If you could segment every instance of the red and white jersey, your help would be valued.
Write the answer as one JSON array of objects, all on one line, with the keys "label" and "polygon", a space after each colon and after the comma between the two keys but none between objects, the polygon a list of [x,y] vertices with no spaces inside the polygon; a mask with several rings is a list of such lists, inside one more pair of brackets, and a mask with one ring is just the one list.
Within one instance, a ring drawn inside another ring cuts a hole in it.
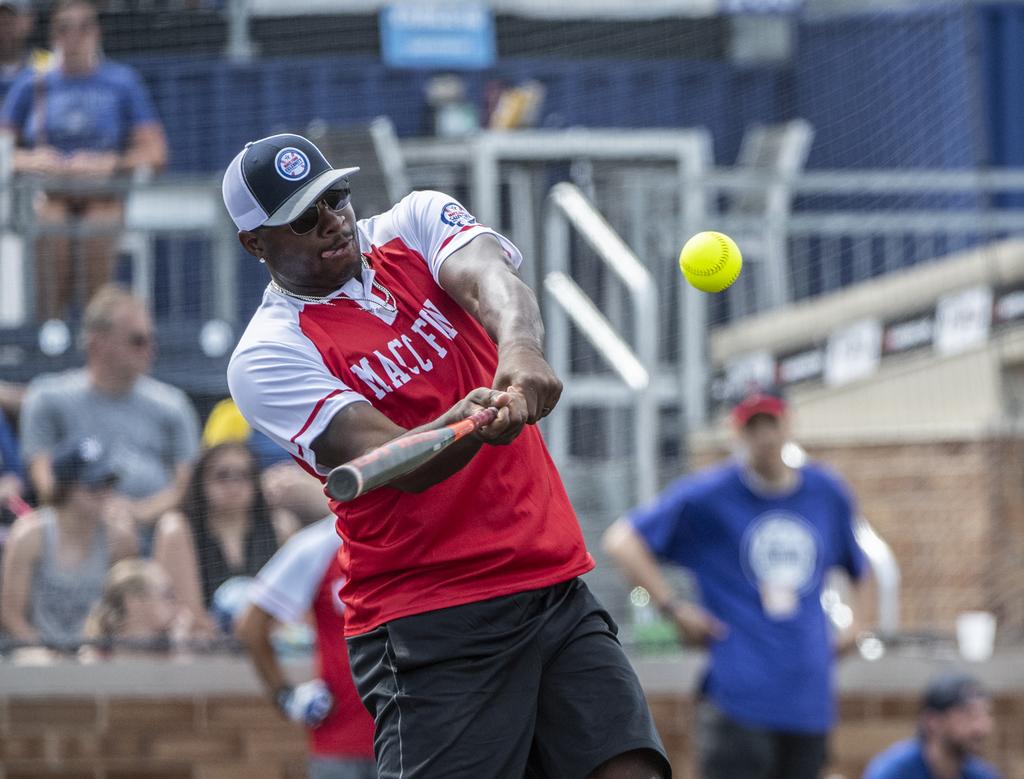
[{"label": "red and white jersey", "polygon": [[[443,261],[479,235],[494,234],[515,266],[522,262],[518,249],[504,237],[481,225],[456,201],[437,191],[411,193],[389,211],[356,224],[361,250],[373,269],[349,281],[326,303],[305,303],[269,288],[234,352],[227,373],[234,400],[250,424],[283,445],[305,468],[322,479],[328,470],[319,465],[309,447],[338,412],[349,403],[366,401],[406,430],[436,419],[474,388],[491,386],[497,365],[497,348],[481,325],[443,290],[437,280]],[[416,495],[385,486],[346,504],[331,503],[343,543],[340,558],[348,578],[342,590],[348,636],[363,633],[391,619],[556,584],[590,570],[594,564],[585,547],[579,525],[537,427],[530,426],[508,447],[484,446],[468,465],[446,480]],[[368,299],[384,300],[373,284],[374,279],[394,295],[398,311],[390,312]]]},{"label": "red and white jersey", "polygon": [[332,518],[328,517],[298,532],[283,545],[260,571],[250,592],[250,601],[283,624],[301,622],[309,612],[313,612],[317,639],[317,672],[335,698],[334,708],[321,725],[310,732],[311,752],[316,755],[373,759],[374,722],[360,701],[352,679],[344,636],[344,607],[340,599],[339,590],[344,580],[337,554],[340,543]]}]

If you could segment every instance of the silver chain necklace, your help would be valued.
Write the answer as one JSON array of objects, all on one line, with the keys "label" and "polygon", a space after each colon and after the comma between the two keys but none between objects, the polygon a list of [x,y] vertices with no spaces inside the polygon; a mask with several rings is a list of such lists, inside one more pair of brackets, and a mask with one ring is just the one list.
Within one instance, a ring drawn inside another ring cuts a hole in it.
[{"label": "silver chain necklace", "polygon": [[[374,278],[371,286],[383,295],[383,301],[371,298],[358,298],[346,296],[311,296],[293,292],[284,288],[272,277],[269,283],[270,287],[280,294],[311,304],[333,305],[337,299],[346,299],[355,302],[364,302],[369,303],[389,313],[397,313],[397,307],[395,298],[392,292]],[[367,269],[371,268],[364,254],[361,258],[362,268]]]}]

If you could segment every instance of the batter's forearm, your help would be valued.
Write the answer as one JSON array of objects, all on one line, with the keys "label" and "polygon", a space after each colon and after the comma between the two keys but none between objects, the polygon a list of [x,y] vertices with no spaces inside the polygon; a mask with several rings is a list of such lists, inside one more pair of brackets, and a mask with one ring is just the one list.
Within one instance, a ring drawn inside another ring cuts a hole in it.
[{"label": "batter's forearm", "polygon": [[[314,441],[311,448],[322,467],[333,468],[366,454],[380,446],[404,436],[438,429],[465,418],[475,407],[467,407],[465,401],[461,401],[442,415],[418,427],[406,430],[394,424],[366,404],[352,404],[335,415],[325,432]],[[476,436],[467,436],[448,447],[414,470],[388,482],[388,486],[407,492],[420,492],[448,478],[467,464],[484,443]]]},{"label": "batter's forearm", "polygon": [[493,276],[480,284],[478,319],[501,350],[522,347],[543,351],[544,329],[536,297],[532,290],[510,271]]},{"label": "batter's forearm", "polygon": [[[435,455],[421,466],[399,478],[391,481],[390,486],[405,492],[421,492],[445,480],[456,473],[468,464],[484,444],[477,436],[470,435],[454,443]],[[464,418],[466,411],[460,410],[462,405],[458,404],[436,419],[408,431],[407,435],[439,429]]]},{"label": "batter's forearm", "polygon": [[536,297],[531,289],[518,276],[499,241],[493,235],[481,235],[453,254],[440,269],[440,281],[445,290],[472,316],[480,323],[491,338],[501,348],[513,344],[540,349],[543,343],[544,330]]},{"label": "batter's forearm", "polygon": [[456,473],[468,464],[482,447],[483,442],[469,435],[468,437],[456,442],[413,471],[391,482],[391,486],[406,492],[421,492],[445,480]]}]

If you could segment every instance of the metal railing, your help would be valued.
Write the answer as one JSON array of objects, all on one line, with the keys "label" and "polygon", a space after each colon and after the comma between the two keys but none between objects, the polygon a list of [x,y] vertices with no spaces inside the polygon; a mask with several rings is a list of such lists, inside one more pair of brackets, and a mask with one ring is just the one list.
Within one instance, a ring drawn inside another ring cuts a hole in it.
[{"label": "metal railing", "polygon": [[121,242],[121,251],[129,254],[132,262],[134,291],[146,300],[152,300],[156,292],[153,240],[159,236],[197,236],[210,243],[211,251],[209,316],[233,324],[238,321],[238,272],[239,248],[235,229],[228,219],[217,182],[208,180],[162,178],[157,180],[134,186],[128,194],[125,204],[124,235]]},{"label": "metal railing", "polygon": [[[704,127],[672,129],[634,130],[571,129],[558,131],[534,130],[513,132],[485,131],[464,139],[414,139],[403,142],[403,153],[413,187],[464,188],[474,214],[485,224],[507,231],[530,261],[524,270],[525,279],[539,289],[550,266],[550,259],[539,251],[538,239],[554,164],[570,167],[572,177],[583,180],[596,165],[617,166],[646,178],[657,165],[658,175],[668,182],[667,217],[655,226],[667,236],[664,244],[679,247],[685,235],[702,228],[708,208],[702,181],[713,157],[710,132]],[[689,424],[698,425],[706,416],[705,387],[709,379],[704,338],[707,320],[706,301],[700,292],[680,285],[683,300],[673,313],[682,337],[677,374],[670,389],[688,400],[684,409]],[[628,210],[640,218],[634,232],[646,231],[653,216],[639,207]],[[596,188],[581,181],[581,188],[594,201]],[[668,390],[664,381],[654,380],[656,392]],[[676,273],[672,283],[679,284]]]},{"label": "metal railing", "polygon": [[[577,187],[567,183],[555,185],[550,194],[545,243],[549,269],[545,280],[549,358],[554,369],[566,381],[565,405],[573,405],[576,383],[589,380],[572,376],[569,324],[570,319],[621,380],[629,394],[634,415],[633,443],[636,466],[637,501],[648,501],[657,493],[657,423],[658,403],[653,394],[653,378],[657,371],[658,302],[653,278],[642,263]],[[636,347],[631,348],[569,275],[570,227],[574,228],[627,290],[632,304]],[[564,462],[568,459],[571,414],[565,409],[550,420],[549,439],[556,461]],[[602,393],[614,394],[615,387],[602,382]]]},{"label": "metal railing", "polygon": [[[982,170],[916,170],[806,171],[785,182],[795,206],[768,216],[709,211],[707,219],[742,242],[747,236],[754,262],[784,268],[790,282],[782,304],[819,294],[974,246],[1024,232],[1024,169]],[[722,167],[705,170],[699,184],[706,190],[705,202],[714,203],[737,192],[765,189],[778,184],[777,178]],[[673,185],[667,176],[659,187],[663,193]],[[759,299],[772,300],[766,292],[754,290]]]},{"label": "metal railing", "polygon": [[[545,223],[545,255],[549,270],[544,282],[549,356],[553,369],[567,381],[562,412],[548,420],[548,437],[555,460],[561,464],[569,462],[570,410],[575,403],[620,403],[626,399],[634,412],[633,441],[635,464],[636,502],[648,502],[658,493],[658,446],[657,415],[662,400],[677,400],[675,393],[660,396],[655,390],[655,378],[659,376],[658,342],[659,338],[658,300],[653,276],[579,188],[565,182],[552,187],[548,200],[550,206]],[[627,291],[631,302],[635,347],[631,347],[569,274],[570,227],[576,230]],[[900,568],[890,547],[864,518],[857,518],[855,536],[871,566],[877,589],[878,632],[882,636],[893,636],[899,629]],[[620,382],[598,376],[574,376],[570,356],[570,320],[617,376]],[[849,610],[836,588],[830,586],[823,595],[823,605],[838,625]],[[796,466],[806,459],[802,449],[792,443],[788,450],[797,452]]]},{"label": "metal railing", "polygon": [[[0,326],[12,327],[35,322],[35,296],[38,242],[43,237],[117,236],[117,253],[128,257],[130,283],[134,292],[147,301],[161,300],[180,312],[187,311],[192,318],[218,319],[235,325],[238,318],[238,243],[222,202],[219,185],[213,178],[165,176],[150,180],[126,180],[88,185],[88,194],[100,193],[123,199],[123,221],[119,224],[89,224],[75,221],[59,224],[42,224],[35,216],[33,205],[39,193],[55,185],[51,180],[35,177],[4,178],[4,155],[0,149],[0,245],[2,249],[3,291],[0,296]],[[186,289],[195,270],[188,246],[171,244],[167,249],[169,269],[163,283],[158,283],[156,271],[156,240],[173,238],[177,243],[197,239],[208,247],[209,267],[201,269],[204,280],[200,288]],[[60,190],[73,192],[84,185],[77,182],[59,182]]]},{"label": "metal railing", "polygon": [[892,636],[898,632],[900,625],[899,598],[901,582],[900,567],[890,546],[875,530],[865,518],[860,517],[855,525],[855,536],[857,541],[871,565],[878,591],[878,630],[882,636]]}]

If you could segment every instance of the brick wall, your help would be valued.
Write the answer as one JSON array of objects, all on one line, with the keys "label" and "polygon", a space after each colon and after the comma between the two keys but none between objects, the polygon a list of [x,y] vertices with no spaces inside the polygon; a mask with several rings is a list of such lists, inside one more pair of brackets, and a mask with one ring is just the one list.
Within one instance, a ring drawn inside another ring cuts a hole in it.
[{"label": "brick wall", "polygon": [[978,608],[996,612],[1003,640],[1024,637],[1024,555],[1024,477],[1021,442],[996,440],[986,441],[839,447],[812,449],[812,454],[831,464],[849,479],[864,514],[892,547],[901,568],[903,584],[901,606],[903,626],[909,630],[930,629],[951,633],[957,612]]},{"label": "brick wall", "polygon": [[94,698],[13,698],[0,700],[2,723],[0,739],[0,775],[4,779],[43,777],[107,779],[280,779],[303,776],[306,740],[303,730],[282,720],[274,709],[261,699],[253,696],[197,697],[154,700]]},{"label": "brick wall", "polygon": [[[52,777],[63,779],[290,779],[304,775],[305,736],[299,729],[283,721],[261,697],[234,695],[161,699],[107,698],[0,698],[0,775],[5,779]],[[913,732],[916,698],[907,694],[852,693],[842,696],[840,707],[842,723],[834,735],[832,772],[847,779],[858,779],[868,759],[881,749]],[[679,779],[694,779],[692,760],[692,701],[680,693],[654,693],[649,700]],[[1002,769],[1004,779],[1024,779],[1024,692],[995,698],[999,729],[988,757]]]},{"label": "brick wall", "polygon": [[[873,756],[897,741],[912,736],[915,730],[917,698],[906,694],[846,694],[840,700],[841,723],[834,733],[831,742],[832,760],[825,774],[830,778],[860,779],[867,764]],[[669,694],[651,696],[650,702],[672,762],[675,779],[696,779],[693,750],[693,704],[684,697]],[[1002,770],[1002,779],[1024,779],[1024,695],[997,697],[994,702],[999,727],[985,757]]]},{"label": "brick wall", "polygon": [[[892,548],[902,570],[901,627],[911,631],[935,631],[952,634],[956,613],[977,608],[995,612],[998,620],[1001,642],[1024,640],[1024,498],[1024,441],[998,439],[985,441],[808,446],[809,454],[839,471],[851,485],[862,512]],[[697,461],[704,465],[723,456],[723,450],[710,448],[698,454]]]}]

